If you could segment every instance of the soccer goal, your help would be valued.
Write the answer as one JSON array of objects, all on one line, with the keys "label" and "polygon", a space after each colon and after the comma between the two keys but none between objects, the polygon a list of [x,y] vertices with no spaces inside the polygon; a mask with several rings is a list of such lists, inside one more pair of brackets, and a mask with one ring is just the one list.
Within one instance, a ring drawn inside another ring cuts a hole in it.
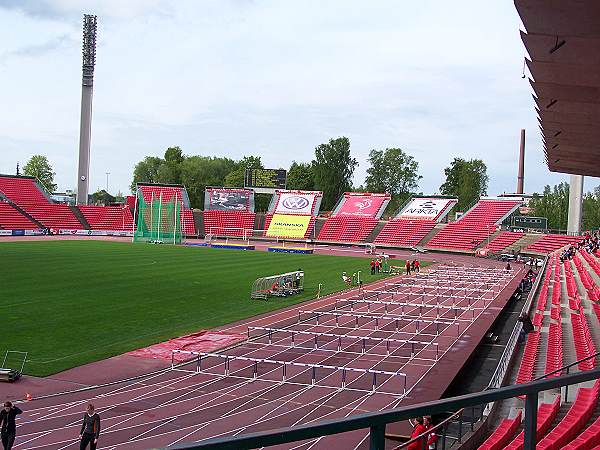
[{"label": "soccer goal", "polygon": [[173,244],[182,244],[184,235],[183,230],[182,200],[176,195],[168,199],[163,198],[162,192],[158,197],[152,197],[150,201],[145,200],[142,194],[138,196],[137,207],[137,224],[132,242],[141,242]]}]

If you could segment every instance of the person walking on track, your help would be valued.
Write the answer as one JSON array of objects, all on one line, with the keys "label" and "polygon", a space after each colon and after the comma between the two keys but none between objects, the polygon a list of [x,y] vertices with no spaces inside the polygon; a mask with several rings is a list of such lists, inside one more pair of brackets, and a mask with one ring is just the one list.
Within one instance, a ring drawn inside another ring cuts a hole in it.
[{"label": "person walking on track", "polygon": [[85,450],[89,443],[90,450],[96,450],[98,440],[100,431],[100,417],[95,411],[94,405],[90,403],[87,407],[86,412],[84,415],[80,435],[80,450]]},{"label": "person walking on track", "polygon": [[16,428],[15,419],[17,415],[22,413],[21,409],[12,405],[11,401],[6,401],[0,414],[0,429],[1,439],[4,449],[5,450],[11,450],[15,440],[16,432]]},{"label": "person walking on track", "polygon": [[405,267],[406,269],[406,274],[409,275],[410,275],[411,271],[411,266],[410,259],[409,261],[407,258]]}]

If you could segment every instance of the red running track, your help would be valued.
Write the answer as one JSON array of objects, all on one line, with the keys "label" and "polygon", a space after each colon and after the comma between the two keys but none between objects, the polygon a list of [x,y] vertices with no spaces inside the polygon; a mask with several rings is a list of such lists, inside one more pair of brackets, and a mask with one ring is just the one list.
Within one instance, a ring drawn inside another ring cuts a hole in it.
[{"label": "red running track", "polygon": [[[139,449],[161,447],[218,436],[233,435],[307,423],[439,398],[483,336],[513,291],[522,275],[520,268],[506,273],[499,265],[485,262],[487,267],[438,267],[414,278],[396,277],[378,283],[364,292],[349,291],[230,327],[230,331],[255,327],[268,327],[279,330],[268,333],[260,329],[251,329],[249,340],[221,353],[229,356],[229,372],[225,377],[225,359],[213,356],[202,357],[200,371],[196,362],[139,380],[27,402],[20,418],[15,449],[77,449],[80,423],[86,403],[92,400],[102,417],[102,431],[98,448]],[[367,431],[361,431],[285,446],[281,448],[359,448],[367,446]],[[276,361],[256,363],[236,357]],[[316,369],[314,383],[311,364],[329,366]],[[379,370],[373,392],[373,374],[367,370]],[[342,389],[343,368],[347,368],[345,383]],[[283,382],[284,365],[287,376]]]}]

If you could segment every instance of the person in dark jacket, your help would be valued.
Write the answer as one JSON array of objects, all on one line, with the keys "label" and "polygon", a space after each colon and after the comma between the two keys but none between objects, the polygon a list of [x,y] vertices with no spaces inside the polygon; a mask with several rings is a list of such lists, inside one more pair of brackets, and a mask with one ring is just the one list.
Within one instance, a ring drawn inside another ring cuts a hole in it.
[{"label": "person in dark jacket", "polygon": [[16,415],[21,414],[23,410],[13,405],[10,401],[6,401],[2,410],[0,413],[0,429],[1,439],[4,449],[5,450],[11,450],[15,440],[16,432],[16,428],[15,419]]},{"label": "person in dark jacket", "polygon": [[100,431],[100,417],[95,411],[94,405],[90,403],[87,407],[86,412],[84,415],[80,435],[81,440],[80,443],[80,450],[85,450],[89,444],[91,450],[96,450],[97,443]]}]

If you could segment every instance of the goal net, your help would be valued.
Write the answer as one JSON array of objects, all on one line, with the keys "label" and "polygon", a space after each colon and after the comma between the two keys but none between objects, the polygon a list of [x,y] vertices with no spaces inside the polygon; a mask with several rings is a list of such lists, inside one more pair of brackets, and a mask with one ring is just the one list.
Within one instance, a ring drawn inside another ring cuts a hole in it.
[{"label": "goal net", "polygon": [[149,201],[145,200],[142,194],[138,196],[137,209],[137,226],[134,235],[133,242],[144,242],[174,244],[181,244],[183,239],[182,212],[182,201],[176,195],[167,200],[164,199],[162,193],[158,197],[154,197]]}]

